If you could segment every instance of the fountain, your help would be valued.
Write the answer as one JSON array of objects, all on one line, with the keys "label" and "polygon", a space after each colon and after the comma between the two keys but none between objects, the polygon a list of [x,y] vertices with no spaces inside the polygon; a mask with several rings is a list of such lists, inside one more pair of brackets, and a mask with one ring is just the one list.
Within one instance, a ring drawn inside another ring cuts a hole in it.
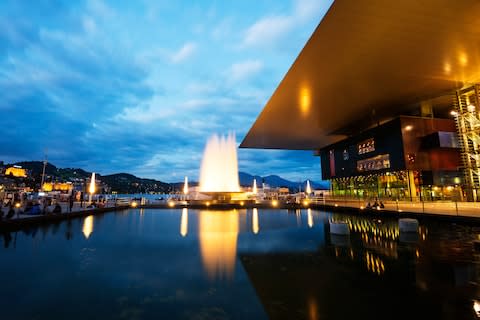
[{"label": "fountain", "polygon": [[252,192],[255,196],[256,195],[258,191],[257,189],[257,185],[256,180],[254,177],[253,182]]},{"label": "fountain", "polygon": [[201,166],[200,177],[200,192],[209,193],[221,192],[223,193],[240,192],[237,156],[235,136],[234,134],[230,134],[226,137],[221,137],[214,135],[209,139],[206,145]]},{"label": "fountain", "polygon": [[235,135],[229,133],[226,137],[214,135],[207,141],[201,165],[200,174],[199,192],[210,197],[216,203],[230,203],[236,200],[245,200],[245,194],[241,191],[239,183],[237,153]]},{"label": "fountain", "polygon": [[307,197],[312,193],[312,190],[310,185],[310,181],[308,179],[306,183],[306,188],[305,190]]},{"label": "fountain", "polygon": [[92,201],[93,194],[94,194],[96,190],[95,179],[95,172],[92,172],[89,188],[89,203],[93,202]]},{"label": "fountain", "polygon": [[185,196],[188,195],[189,191],[188,182],[188,178],[186,175],[185,177],[183,191],[183,192]]}]

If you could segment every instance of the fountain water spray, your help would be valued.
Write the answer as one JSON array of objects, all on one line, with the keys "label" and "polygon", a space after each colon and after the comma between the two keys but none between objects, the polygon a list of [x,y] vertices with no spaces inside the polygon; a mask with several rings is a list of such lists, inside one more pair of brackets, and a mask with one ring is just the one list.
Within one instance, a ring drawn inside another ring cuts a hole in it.
[{"label": "fountain water spray", "polygon": [[231,133],[226,136],[226,137],[214,135],[207,141],[202,161],[200,175],[200,192],[215,193],[215,192],[224,193],[235,193],[241,191],[239,183],[237,154],[235,134]]},{"label": "fountain water spray", "polygon": [[311,194],[312,192],[312,191],[309,180],[307,180],[306,187],[306,192],[307,196]]},{"label": "fountain water spray", "polygon": [[257,186],[256,179],[254,179],[253,182],[252,192],[253,194],[257,194],[258,190],[257,191]]},{"label": "fountain water spray", "polygon": [[89,203],[93,202],[92,201],[92,196],[95,192],[96,191],[95,178],[95,172],[92,172],[91,181],[90,180],[89,191]]},{"label": "fountain water spray", "polygon": [[189,191],[188,184],[188,178],[186,175],[185,177],[183,191],[184,195],[187,195]]}]

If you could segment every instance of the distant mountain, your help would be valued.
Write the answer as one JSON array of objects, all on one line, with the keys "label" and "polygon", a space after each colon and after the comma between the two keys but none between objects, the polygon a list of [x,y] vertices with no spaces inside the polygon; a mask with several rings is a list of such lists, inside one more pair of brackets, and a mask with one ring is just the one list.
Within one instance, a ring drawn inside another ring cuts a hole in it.
[{"label": "distant mountain", "polygon": [[[244,187],[248,187],[253,185],[253,179],[256,179],[258,187],[259,185],[260,187],[263,182],[271,187],[286,187],[293,190],[294,189],[298,191],[299,187],[303,190],[306,185],[306,180],[301,182],[296,182],[290,181],[281,177],[277,175],[270,175],[263,177],[256,175],[255,176],[244,172],[239,172],[240,185]],[[312,189],[329,189],[329,181],[324,181],[318,182],[310,181]]]},{"label": "distant mountain", "polygon": [[[104,176],[97,173],[97,179],[110,187],[111,191],[115,191],[118,193],[139,193],[158,192],[156,193],[168,192],[172,190],[181,190],[183,187],[183,182],[167,183],[157,180],[140,178],[128,173],[118,173]],[[242,187],[251,187],[255,178],[259,187],[264,183],[274,188],[281,187],[286,187],[293,191],[300,189],[303,191],[306,185],[306,180],[301,182],[293,182],[276,175],[270,175],[262,177],[243,172],[239,172],[239,182]],[[48,179],[63,181],[79,181],[75,179],[88,180],[92,173],[79,168],[58,168],[51,163],[47,163],[45,172]],[[32,176],[36,178],[39,187],[39,178],[42,174],[43,166],[43,161],[29,161],[25,162],[19,162],[14,164],[30,170]],[[310,181],[312,189],[328,189],[330,184],[326,181],[316,182]],[[189,181],[189,186],[196,186],[199,182]]]},{"label": "distant mountain", "polygon": [[[302,182],[293,182],[283,178],[277,175],[269,175],[264,177],[243,172],[239,172],[239,182],[242,187],[251,187],[253,184],[253,180],[256,179],[258,188],[259,186],[260,188],[263,182],[273,188],[283,187],[287,187],[292,191],[298,190],[300,187],[302,191],[306,186],[306,180]],[[329,182],[327,181],[316,182],[310,181],[311,187],[313,189],[329,189]],[[183,188],[184,182],[177,182],[171,184],[174,190],[180,190]],[[189,186],[195,186],[199,183],[194,181],[189,181]]]},{"label": "distant mountain", "polygon": [[125,173],[120,173],[116,174],[102,176],[99,176],[99,179],[110,187],[112,191],[123,194],[146,193],[152,192],[159,193],[164,193],[169,192],[172,188],[170,184],[152,179],[147,179],[139,178],[133,175]]}]

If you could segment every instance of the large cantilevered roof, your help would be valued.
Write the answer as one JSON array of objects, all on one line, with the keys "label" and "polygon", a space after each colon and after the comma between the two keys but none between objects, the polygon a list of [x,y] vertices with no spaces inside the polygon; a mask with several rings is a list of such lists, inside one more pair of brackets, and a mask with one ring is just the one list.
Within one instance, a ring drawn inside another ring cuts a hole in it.
[{"label": "large cantilevered roof", "polygon": [[377,118],[392,116],[398,114],[401,108],[419,101],[440,96],[471,83],[480,82],[480,0],[336,0],[322,20],[288,72],[277,88],[241,144],[245,148],[299,149],[307,150],[321,148],[345,137],[349,128],[373,116]]}]

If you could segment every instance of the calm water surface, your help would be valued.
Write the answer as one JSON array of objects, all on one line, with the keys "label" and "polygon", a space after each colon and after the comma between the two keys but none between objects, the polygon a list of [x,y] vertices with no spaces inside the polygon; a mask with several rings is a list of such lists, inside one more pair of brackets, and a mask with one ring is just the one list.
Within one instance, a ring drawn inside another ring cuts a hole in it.
[{"label": "calm water surface", "polygon": [[[422,222],[418,235],[399,233],[397,219],[383,219],[332,214],[313,210],[262,210],[208,211],[180,209],[162,210],[134,209],[3,234],[3,245],[0,249],[0,314],[2,319],[291,319],[475,319],[480,311],[480,256],[472,247],[480,232],[478,227],[440,222]],[[352,233],[348,238],[329,234],[329,220],[347,220]]]}]

